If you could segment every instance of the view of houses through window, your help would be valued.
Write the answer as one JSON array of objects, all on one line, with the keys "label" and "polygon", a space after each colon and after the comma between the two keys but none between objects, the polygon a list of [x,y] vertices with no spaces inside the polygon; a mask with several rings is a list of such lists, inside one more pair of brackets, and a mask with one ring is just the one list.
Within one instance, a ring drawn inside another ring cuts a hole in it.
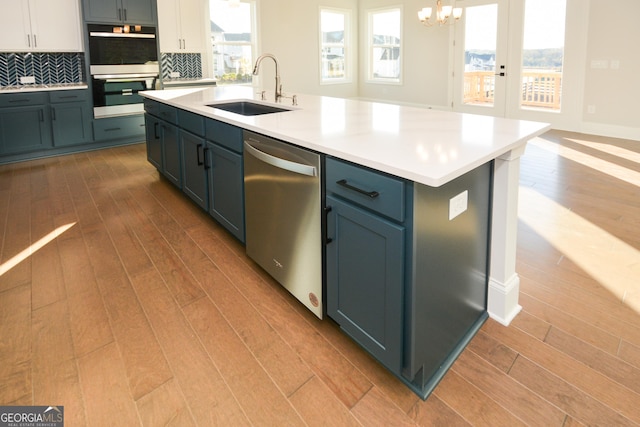
[{"label": "view of houses through window", "polygon": [[369,66],[368,79],[371,81],[394,83],[399,83],[401,79],[401,11],[398,7],[392,9],[369,11]]},{"label": "view of houses through window", "polygon": [[349,13],[346,11],[324,9],[320,11],[321,68],[320,73],[322,83],[337,83],[346,81],[348,78],[348,41],[350,38],[348,32]]},{"label": "view of houses through window", "polygon": [[254,45],[255,41],[253,24],[254,4],[245,2],[233,2],[218,0],[210,0],[211,40],[213,52],[213,60],[214,76],[217,80],[217,85],[232,84],[250,84],[252,80],[253,59]]}]

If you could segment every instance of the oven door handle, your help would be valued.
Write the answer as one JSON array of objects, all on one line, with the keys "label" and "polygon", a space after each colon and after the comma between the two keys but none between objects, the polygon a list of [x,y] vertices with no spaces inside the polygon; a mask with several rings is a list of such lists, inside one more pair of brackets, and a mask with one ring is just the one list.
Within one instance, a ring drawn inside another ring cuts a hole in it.
[{"label": "oven door handle", "polygon": [[103,80],[108,82],[129,81],[136,80],[140,81],[144,81],[158,78],[156,74],[98,74],[96,75],[92,75],[93,78],[97,80]]}]

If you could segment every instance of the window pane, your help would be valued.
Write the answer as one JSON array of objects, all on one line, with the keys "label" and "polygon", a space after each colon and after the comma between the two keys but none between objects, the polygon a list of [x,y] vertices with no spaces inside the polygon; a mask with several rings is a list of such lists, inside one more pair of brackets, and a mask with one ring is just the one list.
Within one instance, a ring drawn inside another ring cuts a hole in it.
[{"label": "window pane", "polygon": [[526,0],[525,8],[524,43],[523,48],[521,105],[525,108],[538,108],[554,110],[560,110],[561,104],[562,71],[563,65],[566,5],[566,0]]},{"label": "window pane", "polygon": [[497,41],[497,20],[498,8],[496,3],[482,6],[466,7],[465,12],[465,42],[464,98],[463,102],[467,104],[493,106],[494,102],[494,93],[496,62],[495,64]]},{"label": "window pane", "polygon": [[370,78],[377,79],[386,79],[396,82],[400,80],[400,69],[401,65],[400,60],[400,10],[396,9],[382,12],[375,12],[371,14],[370,53]]},{"label": "window pane", "polygon": [[346,78],[346,62],[345,35],[345,14],[337,12],[321,11],[321,38],[322,42],[321,51],[321,81],[342,80]]},{"label": "window pane", "polygon": [[242,2],[235,6],[228,1],[210,0],[210,12],[214,75],[217,80],[217,84],[233,84],[252,83],[252,33],[251,4]]}]

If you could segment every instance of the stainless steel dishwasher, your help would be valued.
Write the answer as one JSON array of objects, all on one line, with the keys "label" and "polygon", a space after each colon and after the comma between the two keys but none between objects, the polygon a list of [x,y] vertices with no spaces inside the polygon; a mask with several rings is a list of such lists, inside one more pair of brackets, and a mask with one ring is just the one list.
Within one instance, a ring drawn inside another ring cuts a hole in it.
[{"label": "stainless steel dishwasher", "polygon": [[255,261],[319,318],[323,316],[322,273],[322,204],[320,154],[249,131],[244,131],[244,166],[246,249],[247,255]]}]

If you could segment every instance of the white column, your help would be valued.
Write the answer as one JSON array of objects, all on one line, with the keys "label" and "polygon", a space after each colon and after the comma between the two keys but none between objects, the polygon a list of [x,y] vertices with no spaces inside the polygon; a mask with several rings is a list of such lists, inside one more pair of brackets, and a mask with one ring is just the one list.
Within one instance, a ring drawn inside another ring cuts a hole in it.
[{"label": "white column", "polygon": [[493,201],[490,272],[488,294],[488,313],[493,319],[506,326],[512,321],[522,308],[518,303],[520,279],[515,270],[518,220],[518,203],[520,164],[520,158],[526,148],[526,143],[523,144],[495,160],[493,192]]}]

